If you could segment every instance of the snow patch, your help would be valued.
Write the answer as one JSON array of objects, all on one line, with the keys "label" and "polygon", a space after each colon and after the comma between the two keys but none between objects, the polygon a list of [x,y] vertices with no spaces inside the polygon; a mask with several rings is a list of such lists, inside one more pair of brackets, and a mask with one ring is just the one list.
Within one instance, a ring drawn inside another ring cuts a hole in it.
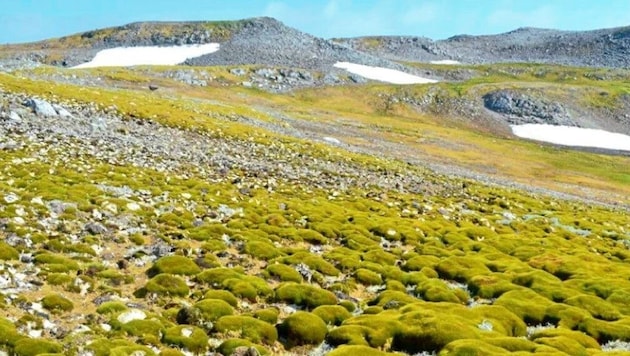
[{"label": "snow patch", "polygon": [[568,146],[591,147],[618,150],[630,151],[630,136],[597,129],[592,129],[564,126],[559,126],[544,124],[527,124],[523,125],[511,125],[512,131],[518,137]]},{"label": "snow patch", "polygon": [[437,61],[433,61],[429,62],[432,64],[445,65],[457,65],[461,64],[461,62],[453,60],[438,60]]},{"label": "snow patch", "polygon": [[211,44],[195,45],[169,46],[161,47],[155,46],[133,47],[118,47],[99,51],[91,61],[78,65],[72,68],[87,68],[117,66],[152,65],[174,65],[182,63],[187,59],[197,57],[218,51],[220,46],[218,43],[209,43]]},{"label": "snow patch", "polygon": [[434,83],[438,81],[413,75],[400,71],[386,68],[369,66],[346,62],[336,62],[333,67],[347,70],[349,72],[363,77],[369,79],[395,84],[419,84]]}]

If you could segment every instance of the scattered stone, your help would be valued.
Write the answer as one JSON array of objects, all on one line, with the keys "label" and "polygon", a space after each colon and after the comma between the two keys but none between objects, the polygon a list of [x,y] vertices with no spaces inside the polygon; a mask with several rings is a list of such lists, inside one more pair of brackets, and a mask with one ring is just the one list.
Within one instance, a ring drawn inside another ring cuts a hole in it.
[{"label": "scattered stone", "polygon": [[96,222],[89,222],[84,226],[84,230],[93,235],[97,235],[104,234],[108,231],[107,228],[100,223]]},{"label": "scattered stone", "polygon": [[4,196],[4,200],[7,204],[11,204],[16,202],[20,199],[18,195],[14,193],[9,193]]},{"label": "scattered stone", "polygon": [[57,112],[54,108],[50,103],[46,101],[41,99],[31,98],[26,101],[25,104],[26,106],[31,108],[37,115],[45,117],[51,117],[58,116]]},{"label": "scattered stone", "polygon": [[241,76],[245,75],[247,73],[245,69],[239,68],[235,68],[230,70],[230,73],[234,75]]},{"label": "scattered stone", "polygon": [[142,310],[136,309],[132,309],[121,313],[117,318],[117,320],[123,324],[125,324],[131,321],[136,320],[143,320],[146,318],[146,314]]},{"label": "scattered stone", "polygon": [[150,84],[148,88],[152,91],[154,91],[158,89],[158,86],[153,84]]}]

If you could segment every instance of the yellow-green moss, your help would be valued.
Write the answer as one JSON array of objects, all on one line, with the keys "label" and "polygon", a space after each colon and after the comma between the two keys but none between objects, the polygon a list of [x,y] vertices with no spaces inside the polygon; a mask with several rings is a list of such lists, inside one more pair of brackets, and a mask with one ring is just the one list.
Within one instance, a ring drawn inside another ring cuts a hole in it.
[{"label": "yellow-green moss", "polygon": [[285,346],[290,349],[296,346],[305,345],[316,345],[322,342],[326,336],[327,330],[326,324],[321,318],[316,315],[311,313],[298,311],[285,319],[278,327],[279,335],[284,342]]}]

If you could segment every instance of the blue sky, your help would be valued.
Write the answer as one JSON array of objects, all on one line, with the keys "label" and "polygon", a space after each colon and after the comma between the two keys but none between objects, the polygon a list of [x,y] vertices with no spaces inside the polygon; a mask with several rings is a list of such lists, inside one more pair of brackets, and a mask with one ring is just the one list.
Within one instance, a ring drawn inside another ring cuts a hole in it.
[{"label": "blue sky", "polygon": [[225,20],[261,16],[273,16],[288,25],[321,37],[345,37],[367,35],[414,35],[442,39],[458,34],[490,34],[504,32],[520,27],[526,26],[572,30],[583,30],[630,25],[630,0],[396,0],[171,0],[4,0],[0,14],[0,43],[8,43],[32,41],[137,21],[154,20]]}]

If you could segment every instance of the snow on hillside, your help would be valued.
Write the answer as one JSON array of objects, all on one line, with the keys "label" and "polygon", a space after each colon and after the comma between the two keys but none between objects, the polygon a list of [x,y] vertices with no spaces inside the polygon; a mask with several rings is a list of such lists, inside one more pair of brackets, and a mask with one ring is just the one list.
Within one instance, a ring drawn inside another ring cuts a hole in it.
[{"label": "snow on hillside", "polygon": [[445,65],[457,65],[461,64],[461,62],[453,60],[438,60],[437,61],[433,61],[429,62],[432,64]]},{"label": "snow on hillside", "polygon": [[429,79],[413,75],[396,70],[386,68],[369,66],[346,62],[337,62],[333,67],[344,69],[351,73],[361,76],[365,78],[395,84],[417,84],[434,83],[438,81]]},{"label": "snow on hillside", "polygon": [[558,126],[543,124],[526,124],[524,125],[515,125],[511,126],[513,133],[518,137],[568,146],[591,147],[618,150],[630,151],[630,136],[596,129],[591,129],[563,126]]},{"label": "snow on hillside", "polygon": [[190,45],[159,47],[155,46],[137,47],[120,47],[102,50],[98,52],[92,60],[72,68],[86,68],[116,66],[153,65],[174,65],[182,63],[187,59],[197,57],[218,51],[219,47],[219,43],[211,43],[200,45]]}]

